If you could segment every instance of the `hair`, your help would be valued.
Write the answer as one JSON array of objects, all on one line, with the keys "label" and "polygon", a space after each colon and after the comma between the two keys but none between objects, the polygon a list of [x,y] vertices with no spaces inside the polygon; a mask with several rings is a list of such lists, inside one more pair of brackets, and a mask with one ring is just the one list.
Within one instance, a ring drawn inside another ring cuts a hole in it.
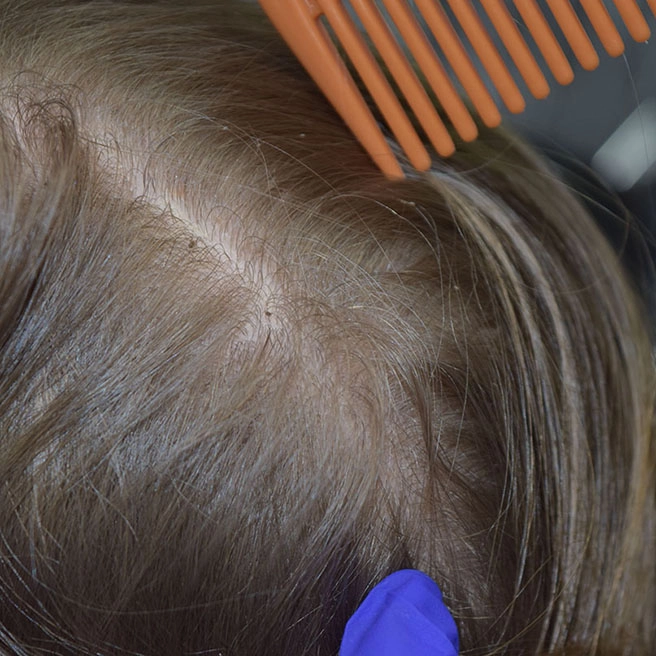
[{"label": "hair", "polygon": [[22,0],[3,6],[0,25],[0,654],[297,656],[337,654],[345,623],[371,588],[386,575],[403,567],[421,568],[438,582],[460,629],[462,654],[648,655],[656,652],[654,362],[642,310],[614,254],[574,195],[530,149],[504,131],[486,131],[447,161],[436,158],[430,171],[400,182],[385,181],[254,6],[225,2],[48,2]]}]

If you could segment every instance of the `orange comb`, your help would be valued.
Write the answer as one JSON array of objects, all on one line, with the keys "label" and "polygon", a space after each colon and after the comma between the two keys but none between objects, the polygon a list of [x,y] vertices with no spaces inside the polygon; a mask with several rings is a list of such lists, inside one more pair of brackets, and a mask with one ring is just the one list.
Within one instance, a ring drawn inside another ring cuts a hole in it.
[{"label": "orange comb", "polygon": [[[430,168],[431,157],[352,16],[356,16],[438,155],[448,156],[456,150],[453,139],[426,91],[425,84],[434,93],[453,128],[464,141],[477,138],[478,130],[470,112],[428,38],[429,33],[439,45],[444,58],[484,124],[492,128],[501,122],[501,114],[492,96],[483,82],[444,8],[448,7],[466,35],[502,101],[512,113],[524,111],[526,101],[481,20],[480,12],[486,14],[532,95],[541,99],[549,94],[549,84],[510,13],[509,6],[512,2],[555,80],[561,84],[569,84],[574,76],[571,65],[536,0],[477,0],[478,12],[470,0],[415,0],[413,8],[404,0],[260,0],[261,5],[278,31],[381,170],[390,178],[404,178],[402,169],[333,42],[333,35],[343,48],[412,166],[419,170]],[[591,70],[599,65],[598,54],[569,0],[545,0],[553,16],[581,67]],[[616,57],[624,52],[623,40],[602,0],[578,0],[600,42],[609,55]],[[640,43],[650,38],[650,28],[636,0],[612,0],[631,37]],[[420,81],[395,33],[401,36],[425,82]],[[652,13],[656,16],[656,0],[647,0]]]}]

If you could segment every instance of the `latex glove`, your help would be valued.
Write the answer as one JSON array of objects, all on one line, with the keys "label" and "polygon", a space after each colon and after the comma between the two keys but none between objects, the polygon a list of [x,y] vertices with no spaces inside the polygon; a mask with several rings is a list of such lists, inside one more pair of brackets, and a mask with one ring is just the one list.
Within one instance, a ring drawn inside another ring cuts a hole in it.
[{"label": "latex glove", "polygon": [[441,591],[435,582],[425,574],[416,570],[401,570],[390,575],[374,587],[347,623],[339,652],[339,656],[457,656],[459,647],[457,627],[449,611],[443,603]]}]

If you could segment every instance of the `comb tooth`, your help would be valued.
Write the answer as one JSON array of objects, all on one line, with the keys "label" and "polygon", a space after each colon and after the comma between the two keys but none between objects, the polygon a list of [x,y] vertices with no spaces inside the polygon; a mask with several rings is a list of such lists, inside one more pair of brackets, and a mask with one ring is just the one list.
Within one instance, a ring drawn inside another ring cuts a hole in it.
[{"label": "comb tooth", "polygon": [[383,173],[393,179],[404,179],[404,174],[396,158],[325,28],[316,21],[322,13],[320,7],[311,0],[304,3],[261,0],[261,5],[276,28],[301,63]]},{"label": "comb tooth", "polygon": [[620,56],[624,51],[624,43],[614,23],[602,1],[603,0],[581,0],[582,6],[601,42],[608,54],[614,57]]},{"label": "comb tooth", "polygon": [[480,0],[486,12],[532,94],[537,98],[545,98],[549,93],[549,86],[540,68],[522,37],[505,4],[502,0]]},{"label": "comb tooth", "polygon": [[[475,139],[478,133],[476,126],[465,104],[438,60],[432,47],[421,30],[408,6],[403,2],[396,0],[383,0],[387,11],[415,59],[426,80],[438,99],[453,125],[462,138],[467,141]],[[475,80],[467,78],[462,83],[468,91],[470,86],[481,90],[482,95],[472,98],[477,109],[485,111],[485,116],[488,120],[497,118],[495,125],[499,124],[501,117],[484,85],[472,67]],[[474,86],[477,79],[480,86]]]},{"label": "comb tooth", "polygon": [[656,17],[656,0],[648,0],[648,3],[654,16]]},{"label": "comb tooth", "polygon": [[552,73],[558,82],[563,85],[570,84],[574,78],[574,73],[566,57],[542,13],[534,0],[514,0],[514,3],[543,56]]},{"label": "comb tooth", "polygon": [[[489,127],[497,127],[501,121],[501,115],[495,103],[469,58],[448,20],[437,3],[416,0],[416,5],[429,28],[439,43],[443,53],[483,121]],[[439,96],[442,86],[441,78],[448,79],[442,68],[437,62],[436,55],[410,11],[405,4],[394,0],[385,0],[386,8],[403,35],[408,46],[427,78],[434,92]],[[459,110],[455,106],[453,111],[446,110],[463,139],[470,140],[457,125]]]},{"label": "comb tooth", "polygon": [[261,1],[261,5],[278,31],[339,114],[380,169],[389,177],[395,179],[401,179],[405,176],[398,162],[372,114],[326,30],[316,20],[322,13],[317,4],[309,1],[303,4],[295,2],[284,3],[276,1]]},{"label": "comb tooth", "polygon": [[416,76],[406,57],[388,28],[373,0],[351,0],[351,6],[355,11],[406,99],[437,152],[443,156],[449,156],[454,152],[455,146],[452,139],[429,97]]},{"label": "comb tooth", "polygon": [[589,70],[594,70],[599,64],[599,58],[589,38],[571,5],[569,0],[547,0],[550,9],[572,49],[576,57],[584,69]]},{"label": "comb tooth", "polygon": [[319,3],[329,24],[351,60],[399,143],[414,167],[420,170],[424,170],[430,167],[430,157],[406,114],[355,25],[339,2],[332,0],[320,0]]},{"label": "comb tooth", "polygon": [[[614,0],[614,3],[618,10],[629,32],[634,40],[638,42],[645,42],[650,38],[651,32],[647,23],[640,9],[633,0]],[[652,3],[652,10],[656,15],[656,3]]]},{"label": "comb tooth", "polygon": [[469,0],[447,0],[454,14],[460,23],[468,37],[481,62],[486,69],[508,109],[515,114],[525,110],[525,102],[518,88],[482,24],[478,16],[471,6]]}]

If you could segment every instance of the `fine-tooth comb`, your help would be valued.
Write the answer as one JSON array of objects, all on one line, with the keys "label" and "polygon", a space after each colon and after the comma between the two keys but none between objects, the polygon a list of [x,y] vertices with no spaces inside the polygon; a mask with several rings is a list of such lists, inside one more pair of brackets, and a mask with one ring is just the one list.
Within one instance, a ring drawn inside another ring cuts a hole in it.
[{"label": "fine-tooth comb", "polygon": [[[454,142],[424,87],[424,83],[431,89],[456,132],[467,142],[478,136],[477,126],[424,30],[432,35],[455,76],[484,124],[493,128],[502,121],[499,109],[478,73],[444,6],[459,24],[506,107],[515,114],[526,108],[522,94],[471,0],[414,0],[413,7],[403,0],[259,0],[270,20],[380,169],[390,178],[404,178],[402,169],[332,40],[337,39],[412,166],[420,171],[430,168],[431,157],[362,33],[363,29],[435,150],[443,157],[455,152]],[[478,0],[477,4],[490,21],[530,92],[537,98],[545,98],[550,86],[508,8],[511,2],[534,41],[554,79],[564,86],[574,79],[572,67],[536,0]],[[545,0],[578,62],[589,71],[599,66],[598,55],[570,0]],[[624,52],[623,40],[602,0],[579,0],[579,5],[606,52],[615,58]],[[636,0],[612,0],[632,39],[642,43],[650,38],[650,28]],[[406,51],[412,56],[425,83],[421,82]],[[652,12],[656,17],[656,0],[646,0]],[[356,15],[362,30],[351,16]]]}]

